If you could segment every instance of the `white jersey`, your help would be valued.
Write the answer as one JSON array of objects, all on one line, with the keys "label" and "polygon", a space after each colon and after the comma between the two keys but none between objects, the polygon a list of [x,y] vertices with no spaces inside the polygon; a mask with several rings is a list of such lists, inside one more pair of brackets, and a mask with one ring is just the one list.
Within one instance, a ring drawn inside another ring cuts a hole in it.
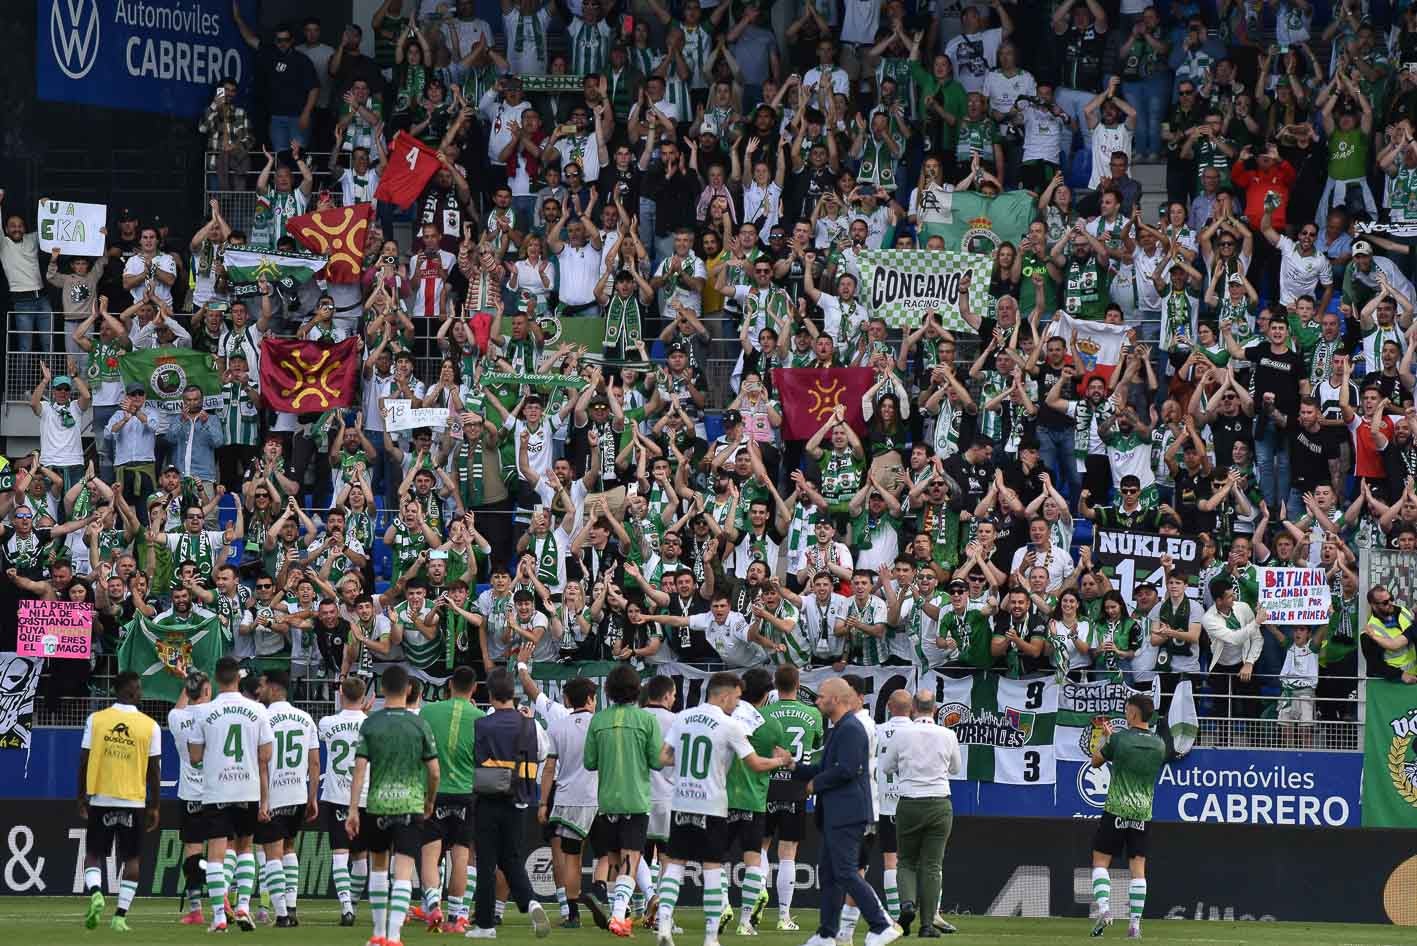
[{"label": "white jersey", "polygon": [[[356,750],[360,735],[360,727],[367,716],[361,711],[345,709],[338,713],[324,717],[319,721],[318,728],[319,737],[324,744],[326,753],[325,769],[322,776],[320,799],[338,806],[349,806]],[[360,803],[361,808],[367,803],[368,780],[366,779]]]},{"label": "white jersey", "polygon": [[184,801],[201,801],[203,794],[203,778],[201,766],[192,764],[188,746],[189,736],[196,723],[195,717],[206,705],[202,704],[170,709],[167,719],[168,730],[171,733],[180,764],[180,772],[178,784],[178,798]]},{"label": "white jersey", "polygon": [[[856,718],[860,721],[866,732],[868,740],[869,778],[873,787],[878,784],[878,770],[876,746],[877,742],[876,733],[876,726],[869,710],[864,708],[855,712]],[[872,823],[879,819],[881,813],[878,792],[873,790],[872,797]]]},{"label": "white jersey", "polygon": [[894,816],[899,799],[899,787],[892,776],[884,771],[879,764],[879,758],[884,755],[891,740],[898,732],[912,724],[910,716],[891,716],[880,726],[875,728],[874,739],[875,744],[872,758],[874,797],[880,816]]},{"label": "white jersey", "polygon": [[305,805],[308,798],[308,760],[310,751],[319,752],[318,736],[314,721],[309,714],[286,701],[270,704],[267,710],[275,744],[270,771],[270,807],[274,809]]},{"label": "white jersey", "polygon": [[555,803],[559,805],[595,807],[598,803],[598,773],[585,769],[583,756],[587,732],[593,713],[582,710],[573,712],[550,723],[546,730],[549,743],[547,758],[557,758],[555,778]]},{"label": "white jersey", "polygon": [[189,736],[189,744],[204,746],[202,802],[208,805],[241,802],[258,802],[260,798],[260,774],[259,749],[275,743],[267,709],[235,692],[221,692],[209,703],[202,706]]},{"label": "white jersey", "polygon": [[703,703],[679,714],[665,739],[674,753],[674,787],[672,807],[675,812],[727,817],[727,773],[734,757],[746,757],[753,752],[744,726],[712,703]]},{"label": "white jersey", "polygon": [[[668,805],[673,798],[675,781],[673,767],[665,766],[659,769],[651,770],[651,792],[652,806],[659,807]],[[646,710],[656,717],[661,733],[670,733],[677,718],[674,712],[666,708],[658,706],[648,706]]]}]

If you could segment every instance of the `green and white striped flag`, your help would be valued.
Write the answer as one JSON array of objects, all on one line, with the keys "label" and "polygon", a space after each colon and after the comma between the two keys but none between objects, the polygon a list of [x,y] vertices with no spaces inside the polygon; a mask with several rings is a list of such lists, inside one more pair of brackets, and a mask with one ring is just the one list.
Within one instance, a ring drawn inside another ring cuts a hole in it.
[{"label": "green and white striped flag", "polygon": [[959,740],[965,765],[961,777],[972,781],[1030,785],[1055,784],[1056,776],[1054,730],[1058,704],[1058,685],[1053,677],[1015,681],[993,673],[978,673],[971,677],[955,679],[938,677],[938,722],[952,728]]},{"label": "green and white striped flag", "polygon": [[326,265],[327,257],[308,254],[281,252],[256,248],[227,247],[223,255],[223,260],[228,277],[234,288],[232,295],[238,297],[255,294],[257,281],[264,276],[272,286],[279,286],[283,292],[289,293],[312,279]]},{"label": "green and white striped flag", "polygon": [[937,312],[944,328],[954,331],[970,331],[959,310],[959,284],[966,271],[973,275],[968,289],[971,311],[981,317],[988,313],[989,286],[993,265],[991,257],[955,250],[882,249],[860,251],[859,266],[862,277],[860,294],[874,316],[882,318],[892,327],[908,330],[920,327],[927,312]]},{"label": "green and white striped flag", "polygon": [[1135,689],[1122,682],[1100,681],[1081,683],[1066,681],[1060,685],[1055,729],[1058,761],[1089,761],[1093,751],[1100,748],[1112,731],[1126,727],[1125,706],[1128,698],[1136,692],[1154,694],[1154,687]]}]

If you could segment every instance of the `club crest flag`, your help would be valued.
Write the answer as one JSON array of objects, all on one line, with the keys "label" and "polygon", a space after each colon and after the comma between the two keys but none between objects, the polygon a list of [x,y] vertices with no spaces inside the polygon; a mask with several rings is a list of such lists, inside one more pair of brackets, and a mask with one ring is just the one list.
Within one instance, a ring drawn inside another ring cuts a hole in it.
[{"label": "club crest flag", "polygon": [[1366,716],[1364,722],[1364,769],[1361,810],[1363,827],[1417,828],[1417,691],[1417,687],[1393,681],[1370,679],[1366,681]]},{"label": "club crest flag", "polygon": [[865,424],[861,411],[860,398],[874,383],[874,372],[871,368],[857,367],[853,368],[785,368],[773,369],[773,382],[779,393],[784,415],[784,438],[791,440],[805,440],[815,434],[838,405],[845,406],[845,419],[858,434],[864,433]]},{"label": "club crest flag", "polygon": [[1017,246],[1036,214],[1036,196],[1026,191],[1012,191],[989,197],[975,191],[955,190],[939,201],[940,207],[932,214],[923,214],[917,240],[923,245],[930,236],[942,236],[946,249],[990,256],[1001,243],[1010,242]]},{"label": "club crest flag", "polygon": [[252,249],[228,247],[222,257],[228,279],[233,285],[232,298],[257,295],[259,280],[264,277],[271,286],[291,296],[302,285],[314,278],[326,266],[326,258],[322,256],[281,252],[256,248]]},{"label": "club crest flag", "polygon": [[358,282],[362,269],[365,245],[370,223],[373,217],[373,203],[365,203],[309,213],[292,218],[287,224],[287,232],[303,246],[313,253],[327,257],[323,275],[330,283],[345,284]]},{"label": "club crest flag", "polygon": [[179,698],[187,673],[194,668],[214,675],[216,663],[225,652],[228,642],[224,640],[218,618],[211,616],[203,621],[194,620],[186,622],[169,619],[157,621],[138,615],[127,627],[118,652],[119,671],[132,671],[141,675],[144,698],[175,702]]},{"label": "club crest flag", "polygon": [[295,413],[321,413],[334,408],[348,407],[353,403],[359,366],[359,338],[349,338],[337,343],[318,343],[310,341],[276,339],[268,337],[262,340],[260,364],[261,393],[266,404],[274,410]]},{"label": "club crest flag", "polygon": [[167,413],[176,414],[182,410],[182,393],[190,385],[195,385],[202,391],[205,411],[218,410],[223,403],[221,378],[212,354],[187,348],[164,347],[128,352],[117,359],[124,386],[139,384],[146,387],[149,406]]},{"label": "club crest flag", "polygon": [[1077,379],[1080,384],[1095,373],[1107,380],[1120,360],[1123,347],[1134,328],[1126,325],[1116,325],[1074,318],[1060,309],[1044,331],[1045,338],[1056,336],[1063,338],[1070,346],[1078,359],[1081,376]]},{"label": "club crest flag", "polygon": [[959,300],[961,278],[967,273],[972,274],[968,291],[971,310],[980,316],[987,312],[988,291],[993,262],[989,256],[951,250],[881,249],[860,251],[861,293],[873,316],[882,318],[892,327],[909,330],[919,327],[928,312],[938,312],[943,328],[955,331],[971,331],[960,313]]}]

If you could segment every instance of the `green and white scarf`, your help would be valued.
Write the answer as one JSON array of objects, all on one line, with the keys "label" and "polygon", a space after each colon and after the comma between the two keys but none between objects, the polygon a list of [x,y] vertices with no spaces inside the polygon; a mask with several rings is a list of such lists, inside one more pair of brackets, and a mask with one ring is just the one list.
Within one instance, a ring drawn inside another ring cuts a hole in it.
[{"label": "green and white scarf", "polygon": [[174,564],[180,566],[181,562],[190,561],[196,563],[198,574],[205,580],[209,580],[212,576],[215,558],[215,552],[205,530],[195,533],[184,532],[180,534],[174,556]]},{"label": "green and white scarf", "polygon": [[608,355],[613,351],[617,354],[632,350],[643,340],[641,307],[637,295],[633,294],[628,298],[621,297],[617,292],[611,296],[607,308],[603,347]]},{"label": "green and white scarf", "polygon": [[550,588],[554,588],[558,585],[561,556],[559,544],[553,531],[548,529],[545,533],[532,535],[531,549],[537,563],[537,577],[540,582]]}]

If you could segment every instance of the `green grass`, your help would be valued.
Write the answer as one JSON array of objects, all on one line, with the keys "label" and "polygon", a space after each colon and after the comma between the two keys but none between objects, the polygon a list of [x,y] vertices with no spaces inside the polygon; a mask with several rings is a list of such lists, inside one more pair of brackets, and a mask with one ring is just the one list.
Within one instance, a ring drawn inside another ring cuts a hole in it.
[{"label": "green grass", "polygon": [[[82,925],[87,898],[6,897],[0,900],[0,928],[7,932],[7,942],[29,946],[127,941],[133,944],[188,943],[213,940],[202,928],[178,926],[175,900],[139,899],[129,917],[131,934],[114,934],[107,926],[115,901],[110,897],[102,926],[89,932]],[[1149,919],[1144,928],[1145,942],[1209,944],[1262,944],[1318,946],[1412,942],[1411,931],[1387,925],[1178,921]],[[1081,919],[1037,919],[952,916],[960,935],[942,938],[941,945],[1006,943],[1010,946],[1066,942],[1088,943],[1089,922]],[[338,915],[333,900],[307,900],[299,908],[301,926],[293,931],[262,927],[247,935],[233,927],[225,938],[245,944],[284,942],[306,946],[362,946],[370,934],[367,902],[360,903],[359,922],[353,929],[337,927]],[[796,914],[802,933],[775,932],[775,910],[770,908],[764,919],[764,931],[752,942],[760,946],[801,946],[811,934],[812,910]],[[594,927],[583,910],[584,928],[568,932],[554,928],[548,943],[610,945],[617,940]],[[512,908],[495,942],[517,946],[536,944],[527,921]],[[701,946],[701,913],[687,908],[675,916],[686,932],[676,939],[676,946]],[[404,943],[454,942],[455,938],[426,935],[421,925],[405,927]],[[1126,943],[1124,919],[1113,926],[1103,941]],[[722,936],[724,946],[748,946],[749,941],[729,931]],[[644,946],[654,946],[652,933],[638,928],[632,941]],[[863,943],[865,926],[858,926],[856,946]],[[555,903],[547,906],[555,922]],[[921,941],[912,937],[907,942],[914,946]]]}]

